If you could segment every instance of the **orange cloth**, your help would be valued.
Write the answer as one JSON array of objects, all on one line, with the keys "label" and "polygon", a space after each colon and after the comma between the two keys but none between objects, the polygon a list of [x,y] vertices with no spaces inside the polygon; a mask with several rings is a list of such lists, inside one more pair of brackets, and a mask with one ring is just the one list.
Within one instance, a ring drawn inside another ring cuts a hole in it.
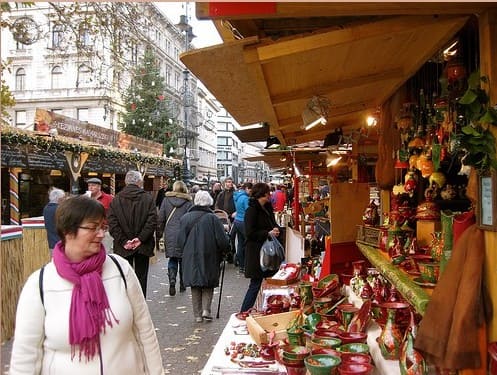
[{"label": "orange cloth", "polygon": [[415,343],[415,348],[422,352],[427,361],[434,364],[440,368],[453,369],[480,368],[481,364],[478,331],[484,322],[483,313],[483,270],[485,250],[484,234],[476,225],[472,225],[462,234],[453,250],[452,256],[438,282],[419,327]]}]

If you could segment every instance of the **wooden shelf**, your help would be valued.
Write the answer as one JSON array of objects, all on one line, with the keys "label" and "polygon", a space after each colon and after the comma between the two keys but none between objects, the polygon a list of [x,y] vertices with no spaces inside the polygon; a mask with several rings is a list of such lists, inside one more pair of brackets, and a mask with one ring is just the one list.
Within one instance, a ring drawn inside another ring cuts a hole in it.
[{"label": "wooden shelf", "polygon": [[399,292],[415,309],[419,314],[423,315],[430,299],[431,289],[425,289],[413,282],[413,277],[409,275],[398,267],[391,264],[391,261],[386,254],[379,249],[359,242],[355,242],[362,253],[370,262],[388,281],[394,285]]}]

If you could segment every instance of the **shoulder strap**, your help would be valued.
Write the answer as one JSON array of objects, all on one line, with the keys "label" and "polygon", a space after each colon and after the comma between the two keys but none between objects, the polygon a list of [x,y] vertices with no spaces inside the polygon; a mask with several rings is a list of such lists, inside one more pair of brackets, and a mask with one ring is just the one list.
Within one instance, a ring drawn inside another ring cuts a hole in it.
[{"label": "shoulder strap", "polygon": [[165,224],[167,228],[167,225],[174,213],[177,207],[175,206],[174,206],[166,221],[166,224]]},{"label": "shoulder strap", "polygon": [[125,285],[125,289],[127,290],[127,282],[125,278],[124,273],[121,266],[116,258],[115,259],[112,255],[108,254],[109,258],[114,262],[117,267]]},{"label": "shoulder strap", "polygon": [[39,274],[39,291],[42,304],[44,307],[44,299],[43,282],[43,278],[45,265],[42,267],[41,268]]},{"label": "shoulder strap", "polygon": [[199,215],[195,220],[192,225],[188,230],[187,233],[186,238],[188,238],[191,231],[196,225],[205,214],[206,213]]}]

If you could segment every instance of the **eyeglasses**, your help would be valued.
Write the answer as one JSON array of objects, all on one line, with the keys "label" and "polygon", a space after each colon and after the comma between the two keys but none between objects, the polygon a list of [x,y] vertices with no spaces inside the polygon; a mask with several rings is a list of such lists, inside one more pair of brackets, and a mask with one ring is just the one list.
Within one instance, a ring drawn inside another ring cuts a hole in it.
[{"label": "eyeglasses", "polygon": [[85,229],[91,231],[95,232],[93,233],[97,233],[101,230],[105,232],[108,231],[109,227],[108,225],[101,225],[97,227],[92,227],[80,226],[77,228]]}]

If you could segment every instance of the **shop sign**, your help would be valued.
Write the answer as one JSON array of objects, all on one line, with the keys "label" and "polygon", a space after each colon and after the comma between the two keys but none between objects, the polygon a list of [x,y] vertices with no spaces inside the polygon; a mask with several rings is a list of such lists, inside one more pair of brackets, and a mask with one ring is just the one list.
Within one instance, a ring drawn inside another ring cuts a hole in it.
[{"label": "shop sign", "polygon": [[15,148],[8,145],[2,145],[1,154],[1,166],[12,167],[27,168],[28,162],[26,154],[19,149],[19,146],[16,146]]}]

